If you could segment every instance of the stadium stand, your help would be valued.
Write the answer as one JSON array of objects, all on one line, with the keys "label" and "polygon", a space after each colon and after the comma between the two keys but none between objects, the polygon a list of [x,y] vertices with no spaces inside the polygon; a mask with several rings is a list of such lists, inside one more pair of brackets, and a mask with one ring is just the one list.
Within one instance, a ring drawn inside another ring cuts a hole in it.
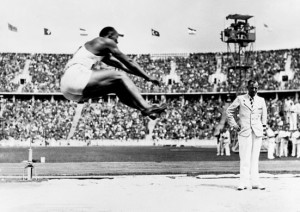
[{"label": "stadium stand", "polygon": [[[231,57],[225,53],[195,53],[179,55],[128,55],[140,64],[149,73],[164,82],[162,86],[154,86],[137,77],[130,76],[138,86],[149,101],[155,102],[161,99],[168,102],[169,107],[166,113],[149,129],[149,120],[143,117],[138,112],[120,104],[114,95],[86,103],[72,139],[82,141],[88,145],[93,140],[103,139],[134,140],[144,140],[151,133],[152,140],[171,139],[180,140],[199,139],[197,140],[214,138],[214,131],[222,117],[222,108],[226,105],[228,98],[232,99],[235,94],[237,73],[229,73],[227,69],[232,63]],[[74,115],[76,103],[65,100],[61,95],[59,89],[59,80],[66,62],[72,57],[67,54],[46,54],[0,53],[0,60],[1,76],[0,91],[2,96],[1,109],[1,114],[3,118],[1,122],[1,138],[5,140],[11,139],[24,141],[30,138],[34,141],[43,140],[42,145],[49,145],[54,142],[66,139],[69,133]],[[298,105],[298,96],[300,81],[299,63],[300,49],[286,49],[284,50],[262,51],[254,51],[252,68],[247,72],[246,77],[252,76],[257,79],[261,88],[261,94],[268,99],[267,104],[270,111],[269,124],[275,129],[280,126],[289,124],[288,109],[283,104],[288,101]],[[94,69],[107,68],[104,64],[97,64]]]}]

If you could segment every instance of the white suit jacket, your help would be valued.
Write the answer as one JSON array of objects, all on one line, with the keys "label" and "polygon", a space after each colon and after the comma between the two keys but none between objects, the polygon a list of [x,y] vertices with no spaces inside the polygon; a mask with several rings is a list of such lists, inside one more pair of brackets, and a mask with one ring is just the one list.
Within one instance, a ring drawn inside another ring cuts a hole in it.
[{"label": "white suit jacket", "polygon": [[[239,133],[240,136],[244,136],[245,137],[250,136],[251,133],[254,132],[256,136],[261,137],[263,136],[263,125],[266,125],[267,121],[267,111],[266,104],[264,98],[260,97],[256,95],[254,97],[253,104],[253,108],[251,108],[250,98],[248,94],[238,96],[237,97],[234,101],[227,109],[227,116],[229,125],[233,127],[234,126],[239,125],[241,129]],[[234,116],[237,109],[238,108],[239,119],[239,123],[237,123],[237,121]]]}]

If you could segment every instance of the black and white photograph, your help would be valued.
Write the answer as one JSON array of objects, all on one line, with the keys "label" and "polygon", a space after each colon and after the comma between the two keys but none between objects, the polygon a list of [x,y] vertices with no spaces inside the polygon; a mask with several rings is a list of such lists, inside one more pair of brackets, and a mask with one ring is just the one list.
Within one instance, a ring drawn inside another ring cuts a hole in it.
[{"label": "black and white photograph", "polygon": [[300,212],[300,93],[300,5],[298,0],[125,0],[0,0],[0,212],[201,212]]}]

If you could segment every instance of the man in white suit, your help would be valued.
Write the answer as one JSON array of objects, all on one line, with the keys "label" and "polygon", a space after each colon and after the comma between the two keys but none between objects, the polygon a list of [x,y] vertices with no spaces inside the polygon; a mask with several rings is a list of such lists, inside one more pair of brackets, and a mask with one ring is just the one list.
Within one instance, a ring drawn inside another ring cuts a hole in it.
[{"label": "man in white suit", "polygon": [[[264,98],[257,96],[258,84],[255,80],[249,80],[247,88],[248,89],[248,93],[244,95],[239,95],[229,107],[228,106],[227,112],[228,122],[234,129],[238,131],[239,152],[240,160],[240,182],[237,190],[243,190],[250,186],[254,189],[259,189],[264,190],[265,188],[261,183],[259,179],[258,165],[260,152],[262,143],[262,137],[264,136],[267,119],[267,111],[266,104]],[[238,108],[239,121],[235,120],[234,114]]]}]

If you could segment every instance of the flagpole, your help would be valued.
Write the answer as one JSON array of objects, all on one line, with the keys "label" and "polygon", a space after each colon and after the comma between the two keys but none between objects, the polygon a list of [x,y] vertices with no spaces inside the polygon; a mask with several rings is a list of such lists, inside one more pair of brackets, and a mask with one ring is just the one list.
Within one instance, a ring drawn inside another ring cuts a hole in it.
[{"label": "flagpole", "polygon": [[[34,168],[33,166],[33,162],[32,157],[33,159],[32,144],[32,128],[33,114],[32,107],[30,113],[30,119],[31,117],[29,124],[30,122],[29,129],[29,145],[30,143],[29,147],[28,158],[27,166],[25,167],[27,170],[27,180],[32,180],[33,168]],[[27,109],[28,111],[28,108]]]}]

